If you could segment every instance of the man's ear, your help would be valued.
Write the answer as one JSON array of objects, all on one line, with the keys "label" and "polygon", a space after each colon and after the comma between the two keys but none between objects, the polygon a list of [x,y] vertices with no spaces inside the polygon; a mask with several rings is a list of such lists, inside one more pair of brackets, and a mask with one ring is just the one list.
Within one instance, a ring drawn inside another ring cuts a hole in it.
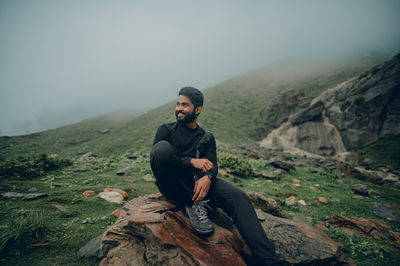
[{"label": "man's ear", "polygon": [[195,111],[196,115],[199,115],[200,114],[202,110],[202,106],[197,106],[199,107],[196,107]]}]

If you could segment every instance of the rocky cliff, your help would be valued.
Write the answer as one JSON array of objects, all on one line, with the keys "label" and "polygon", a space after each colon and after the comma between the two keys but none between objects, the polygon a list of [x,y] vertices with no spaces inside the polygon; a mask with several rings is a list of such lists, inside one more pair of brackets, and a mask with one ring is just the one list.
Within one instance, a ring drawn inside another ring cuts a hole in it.
[{"label": "rocky cliff", "polygon": [[400,53],[390,60],[373,68],[362,75],[351,79],[333,88],[329,89],[314,99],[306,106],[303,102],[299,102],[300,110],[290,115],[287,119],[279,118],[280,126],[269,134],[265,139],[261,141],[260,145],[267,148],[302,154],[314,154],[326,156],[333,156],[345,153],[349,150],[353,150],[367,146],[382,138],[400,135]]}]

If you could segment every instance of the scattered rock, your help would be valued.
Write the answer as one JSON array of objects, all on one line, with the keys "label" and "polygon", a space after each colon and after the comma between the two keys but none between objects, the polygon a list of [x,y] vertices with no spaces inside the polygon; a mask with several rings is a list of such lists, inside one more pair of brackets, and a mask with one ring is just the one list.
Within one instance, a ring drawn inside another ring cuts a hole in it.
[{"label": "scattered rock", "polygon": [[120,189],[116,188],[106,188],[105,187],[104,192],[108,192],[112,191],[120,193],[123,197],[125,199],[127,199],[129,197],[127,193],[127,192],[124,191]]},{"label": "scattered rock", "polygon": [[352,189],[355,193],[363,196],[374,195],[372,194],[382,196],[379,192],[376,192],[376,191],[369,188],[365,185],[363,184],[355,184]]},{"label": "scattered rock", "polygon": [[23,197],[24,195],[22,193],[12,192],[6,192],[8,193],[3,193],[2,196],[6,198],[8,198],[12,200],[15,200]]},{"label": "scattered rock", "polygon": [[301,181],[299,179],[295,178],[293,179],[293,183],[300,183]]},{"label": "scattered rock", "polygon": [[91,182],[87,179],[83,180],[82,179],[81,184],[88,184]]},{"label": "scattered rock", "polygon": [[384,232],[388,232],[391,229],[389,225],[383,221],[379,220],[368,219],[363,217],[348,217],[334,214],[336,215],[325,217],[331,226],[339,227],[344,230],[352,233],[356,233],[374,237],[376,239],[381,239]]},{"label": "scattered rock", "polygon": [[301,184],[295,183],[297,184],[293,184],[294,187],[301,187]]},{"label": "scattered rock", "polygon": [[141,178],[144,180],[149,182],[153,182],[156,180],[149,174],[147,174]]},{"label": "scattered rock", "polygon": [[128,152],[124,154],[125,157],[129,159],[133,160],[137,159],[137,155],[136,155],[132,153]]},{"label": "scattered rock", "polygon": [[32,187],[28,189],[28,192],[36,192],[37,190],[37,188],[36,187]]},{"label": "scattered rock", "polygon": [[361,180],[375,184],[383,184],[384,182],[382,177],[372,174],[371,174],[366,171],[365,171],[358,167],[354,167],[350,164],[344,163],[340,163],[337,168],[339,172],[343,174],[345,177],[355,179]]},{"label": "scattered rock", "polygon": [[88,152],[84,154],[78,159],[78,161],[82,161],[95,159],[96,155],[91,152]]},{"label": "scattered rock", "polygon": [[273,170],[274,174],[278,175],[280,177],[283,172],[283,170],[279,168]]},{"label": "scattered rock", "polygon": [[[214,235],[201,238],[192,233],[188,218],[180,212],[173,211],[174,207],[158,193],[134,199],[125,204],[116,223],[107,230],[101,240],[91,240],[95,244],[90,253],[102,259],[99,265],[158,265],[162,264],[171,265],[242,265],[251,264],[251,256],[249,250],[243,241],[229,218],[218,210],[212,220],[216,223]],[[327,261],[334,262],[339,260],[341,245],[333,240],[325,233],[307,224],[276,217],[258,210],[265,220],[262,225],[275,248],[278,255],[289,263],[302,264],[322,264]]]},{"label": "scattered rock", "polygon": [[106,255],[100,253],[100,249],[99,248],[103,239],[104,235],[104,233],[96,237],[91,240],[81,248],[79,250],[77,254],[80,257],[103,257]]},{"label": "scattered rock", "polygon": [[284,211],[282,207],[273,199],[266,196],[261,193],[252,191],[251,191],[247,193],[247,194],[251,200],[252,200],[256,207],[257,207],[266,212],[275,216],[282,217],[284,217]]},{"label": "scattered rock", "polygon": [[297,199],[293,196],[289,196],[291,197],[288,197],[285,201],[286,206],[291,206],[296,205],[297,201]]},{"label": "scattered rock", "polygon": [[110,192],[101,192],[97,195],[101,198],[107,201],[120,204],[123,202],[123,197],[120,193],[112,191]]},{"label": "scattered rock", "polygon": [[117,171],[116,174],[121,176],[124,175],[128,175],[135,170],[134,169],[134,168],[130,166],[128,167],[122,168]]},{"label": "scattered rock", "polygon": [[48,194],[44,193],[28,193],[30,194],[25,194],[24,196],[24,200],[34,200],[46,197],[48,197]]},{"label": "scattered rock", "polygon": [[107,128],[102,130],[101,129],[100,133],[105,134],[110,132],[111,131]]},{"label": "scattered rock", "polygon": [[296,168],[293,165],[286,162],[281,161],[272,159],[272,160],[269,161],[270,164],[276,168],[277,168],[287,171],[293,170]]},{"label": "scattered rock", "polygon": [[387,203],[380,203],[378,204],[374,204],[376,205],[372,208],[374,212],[378,215],[397,222],[400,222],[400,209],[397,207]]},{"label": "scattered rock", "polygon": [[364,198],[364,197],[360,195],[355,195],[351,197],[354,199],[361,200],[365,199]]},{"label": "scattered rock", "polygon": [[122,210],[119,209],[117,209],[113,211],[112,214],[113,215],[117,218],[120,216],[120,211]]},{"label": "scattered rock", "polygon": [[262,172],[262,177],[269,180],[280,180],[280,176],[273,174],[265,172],[263,174]]},{"label": "scattered rock", "polygon": [[95,191],[89,190],[87,190],[83,192],[83,196],[86,197],[95,196],[96,195]]},{"label": "scattered rock", "polygon": [[55,205],[53,206],[59,210],[64,213],[68,211],[67,208],[63,207],[65,206],[59,205]]},{"label": "scattered rock", "polygon": [[323,197],[319,197],[318,200],[320,202],[324,204],[328,204],[328,200]]}]

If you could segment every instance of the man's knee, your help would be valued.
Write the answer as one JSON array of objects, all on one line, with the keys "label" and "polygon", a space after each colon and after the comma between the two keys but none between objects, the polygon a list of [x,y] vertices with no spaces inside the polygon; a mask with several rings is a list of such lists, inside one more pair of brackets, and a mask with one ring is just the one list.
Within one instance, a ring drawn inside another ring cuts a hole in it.
[{"label": "man's knee", "polygon": [[169,162],[174,153],[174,149],[171,144],[167,141],[160,141],[153,145],[152,150],[150,154],[150,159],[153,160],[151,161],[156,160],[161,163],[165,162]]}]

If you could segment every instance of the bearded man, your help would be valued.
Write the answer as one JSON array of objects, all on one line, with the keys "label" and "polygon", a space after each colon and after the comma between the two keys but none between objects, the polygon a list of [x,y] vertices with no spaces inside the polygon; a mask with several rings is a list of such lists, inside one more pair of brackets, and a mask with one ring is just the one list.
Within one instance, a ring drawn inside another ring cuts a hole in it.
[{"label": "bearded man", "polygon": [[251,250],[258,265],[278,265],[282,264],[275,254],[274,249],[267,237],[259,221],[249,198],[243,191],[231,184],[217,177],[218,169],[215,137],[211,133],[206,131],[197,124],[197,119],[202,110],[204,98],[202,93],[197,89],[190,87],[184,87],[179,92],[175,112],[177,122],[169,123],[161,125],[156,132],[150,157],[151,167],[156,179],[156,184],[162,194],[178,206],[184,206],[191,223],[193,231],[199,235],[211,235],[214,231],[214,227],[208,216],[206,207],[209,201],[221,208],[230,216],[241,235]]}]

